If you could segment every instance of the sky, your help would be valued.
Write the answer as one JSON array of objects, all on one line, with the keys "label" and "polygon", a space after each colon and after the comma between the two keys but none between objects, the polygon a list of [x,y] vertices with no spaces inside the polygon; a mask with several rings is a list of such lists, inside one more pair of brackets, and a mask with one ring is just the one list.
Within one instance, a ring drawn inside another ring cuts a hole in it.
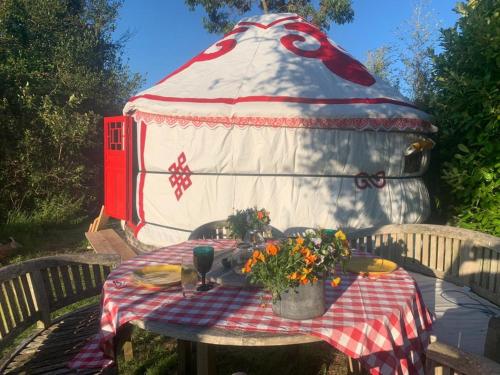
[{"label": "sky", "polygon": [[[210,34],[203,28],[202,21],[204,15],[203,8],[190,12],[183,0],[126,0],[120,11],[115,37],[118,37],[130,31],[130,37],[124,50],[124,59],[132,72],[140,73],[145,79],[142,89],[148,88],[165,76],[220,39],[220,35]],[[355,16],[353,23],[342,25],[332,25],[328,33],[329,37],[345,49],[358,60],[364,63],[368,51],[386,45],[395,45],[398,41],[398,30],[411,16],[415,4],[415,0],[353,0]],[[444,28],[454,25],[458,16],[453,10],[456,0],[427,0],[428,10],[432,12],[433,22]]]}]

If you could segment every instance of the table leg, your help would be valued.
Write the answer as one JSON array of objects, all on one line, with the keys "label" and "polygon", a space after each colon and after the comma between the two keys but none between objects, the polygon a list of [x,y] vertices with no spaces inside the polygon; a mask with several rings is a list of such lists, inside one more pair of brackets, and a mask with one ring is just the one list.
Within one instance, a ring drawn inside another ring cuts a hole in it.
[{"label": "table leg", "polygon": [[178,339],[177,342],[178,364],[178,375],[190,375],[194,373],[194,367],[192,361],[192,354],[193,344],[192,342]]},{"label": "table leg", "polygon": [[202,343],[197,343],[196,351],[197,363],[197,375],[216,375],[215,356],[215,349],[213,345],[206,344]]},{"label": "table leg", "polygon": [[119,328],[118,332],[114,339],[115,353],[117,356],[120,351],[123,351],[124,360],[125,362],[129,361],[133,359],[133,351],[131,339],[133,328],[132,324],[127,324]]},{"label": "table leg", "polygon": [[348,369],[347,373],[350,375],[365,375],[369,373],[361,366],[361,365],[359,361],[350,357],[347,357],[348,361]]}]

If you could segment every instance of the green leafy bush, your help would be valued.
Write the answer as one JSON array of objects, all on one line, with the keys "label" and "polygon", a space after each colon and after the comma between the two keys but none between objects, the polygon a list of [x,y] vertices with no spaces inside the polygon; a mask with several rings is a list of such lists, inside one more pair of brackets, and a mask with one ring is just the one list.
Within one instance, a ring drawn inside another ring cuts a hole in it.
[{"label": "green leafy bush", "polygon": [[114,40],[113,35],[120,2],[115,0],[66,1],[54,0],[6,0],[0,2],[0,112],[0,203],[0,224],[24,217],[44,221],[59,222],[78,219],[84,211],[98,207],[102,188],[102,117],[121,112],[124,102],[138,86],[139,78],[130,74],[121,57],[124,40]]},{"label": "green leafy bush", "polygon": [[451,219],[453,223],[463,227],[479,230],[500,236],[500,126],[500,9],[498,0],[483,0],[458,4],[457,11],[462,15],[455,26],[442,31],[441,43],[444,51],[435,58],[434,87],[435,94],[430,105],[436,117],[436,122],[440,129],[438,162],[442,169],[441,173],[445,186],[441,198],[452,215]]}]

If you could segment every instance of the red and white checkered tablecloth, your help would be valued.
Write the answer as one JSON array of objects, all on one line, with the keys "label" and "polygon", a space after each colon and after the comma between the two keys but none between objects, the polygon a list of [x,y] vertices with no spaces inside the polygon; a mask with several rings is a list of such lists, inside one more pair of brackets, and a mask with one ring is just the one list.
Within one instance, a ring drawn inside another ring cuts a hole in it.
[{"label": "red and white checkered tablecloth", "polygon": [[72,368],[102,368],[112,364],[112,341],[119,327],[132,320],[151,320],[173,324],[209,326],[231,330],[256,331],[274,333],[306,334],[319,337],[350,357],[357,359],[374,374],[423,374],[422,356],[428,342],[432,318],[425,305],[417,285],[410,275],[401,268],[381,278],[366,278],[352,274],[342,275],[342,285],[335,288],[326,283],[325,296],[328,309],[322,317],[310,320],[294,321],[273,315],[271,305],[262,306],[262,300],[270,299],[269,294],[261,289],[218,287],[189,299],[183,298],[180,287],[173,287],[163,291],[152,293],[130,282],[131,270],[147,265],[162,263],[180,263],[183,255],[191,253],[193,247],[201,244],[213,246],[217,251],[234,248],[235,242],[227,240],[200,240],[186,242],[161,249],[149,254],[142,255],[125,262],[111,273],[103,288],[102,303],[101,330],[80,352],[68,365]]}]

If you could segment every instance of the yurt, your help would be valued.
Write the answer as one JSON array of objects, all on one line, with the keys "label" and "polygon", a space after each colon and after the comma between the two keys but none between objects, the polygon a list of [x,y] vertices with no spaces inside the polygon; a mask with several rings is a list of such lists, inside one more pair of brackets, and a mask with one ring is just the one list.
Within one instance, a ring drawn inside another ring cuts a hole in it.
[{"label": "yurt", "polygon": [[256,206],[270,211],[273,226],[282,231],[303,227],[358,228],[391,223],[419,223],[429,216],[429,195],[421,177],[427,168],[432,141],[425,137],[435,130],[428,115],[417,108],[389,84],[376,77],[319,29],[295,14],[268,14],[244,19],[219,41],[168,75],[152,87],[129,99],[121,116],[105,119],[105,207],[108,214],[124,220],[142,243],[158,246],[184,241],[194,229],[208,222],[224,219],[236,210]]}]

